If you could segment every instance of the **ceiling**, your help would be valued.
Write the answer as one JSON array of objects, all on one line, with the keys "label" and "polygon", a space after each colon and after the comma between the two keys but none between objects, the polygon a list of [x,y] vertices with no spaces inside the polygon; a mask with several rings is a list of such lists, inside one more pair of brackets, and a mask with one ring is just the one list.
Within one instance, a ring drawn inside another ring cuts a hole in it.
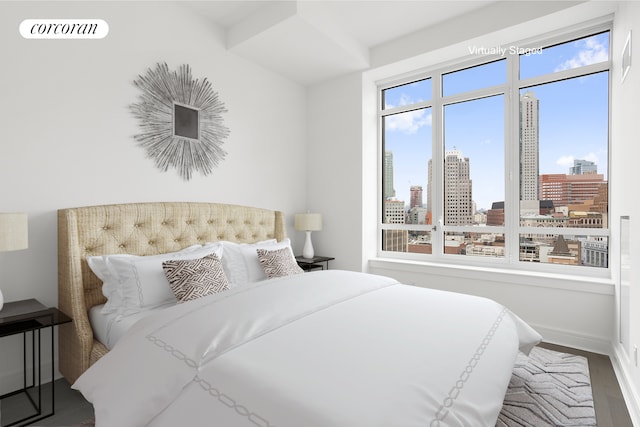
[{"label": "ceiling", "polygon": [[316,83],[346,73],[364,69],[370,65],[369,56],[372,48],[422,29],[479,9],[495,2],[495,0],[456,1],[432,0],[357,0],[237,1],[183,1],[184,6],[223,29],[226,34],[227,48],[232,52],[304,85]]}]

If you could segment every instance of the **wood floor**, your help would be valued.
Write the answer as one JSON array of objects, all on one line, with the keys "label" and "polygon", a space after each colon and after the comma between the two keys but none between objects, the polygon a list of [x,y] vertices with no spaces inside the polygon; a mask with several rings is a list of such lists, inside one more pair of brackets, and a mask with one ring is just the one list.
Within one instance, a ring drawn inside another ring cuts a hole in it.
[{"label": "wood floor", "polygon": [[593,353],[547,343],[543,343],[539,346],[549,349],[557,351],[570,353],[583,356],[587,358],[589,366],[597,423],[597,427],[633,427],[631,419],[609,357],[605,355]]},{"label": "wood floor", "polygon": [[[610,360],[608,356],[550,344],[544,343],[540,346],[552,350],[581,355],[588,359],[597,421],[597,427],[633,427],[632,423]],[[93,416],[93,410],[92,405],[85,401],[79,392],[71,389],[65,379],[56,380],[56,414],[32,425],[33,426],[67,426],[85,421]],[[2,416],[0,416],[0,426],[5,425],[11,413],[24,413],[24,404],[8,400],[2,400]],[[49,396],[44,396],[46,401]]]}]

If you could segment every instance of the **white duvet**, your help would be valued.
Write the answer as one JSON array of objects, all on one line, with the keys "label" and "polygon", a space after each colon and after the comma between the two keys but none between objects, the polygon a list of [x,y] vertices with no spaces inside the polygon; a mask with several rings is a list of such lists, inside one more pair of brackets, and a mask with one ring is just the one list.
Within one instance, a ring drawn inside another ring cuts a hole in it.
[{"label": "white duvet", "polygon": [[495,426],[518,351],[528,352],[541,337],[506,308],[488,299],[404,285],[385,277],[344,271],[330,270],[259,282],[175,306],[141,320],[109,352],[79,378],[74,385],[95,407],[96,427],[157,426],[282,427],[364,427]]}]

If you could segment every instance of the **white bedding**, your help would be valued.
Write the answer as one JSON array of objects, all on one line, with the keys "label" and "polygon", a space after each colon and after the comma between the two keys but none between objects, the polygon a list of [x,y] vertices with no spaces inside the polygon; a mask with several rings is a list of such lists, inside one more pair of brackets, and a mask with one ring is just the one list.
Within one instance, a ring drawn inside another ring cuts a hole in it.
[{"label": "white bedding", "polygon": [[539,341],[541,336],[503,306],[482,298],[403,285],[386,277],[333,270],[329,270],[247,284],[225,292],[175,306],[149,316],[135,324],[116,346],[80,377],[74,385],[95,407],[97,427],[203,425],[229,427],[356,427],[495,426],[519,348],[526,353]]},{"label": "white bedding", "polygon": [[115,312],[109,312],[105,313],[103,309],[104,304],[93,306],[89,311],[89,318],[95,338],[109,349],[112,349],[119,339],[139,320],[149,315],[154,312],[160,311],[177,303],[170,302],[165,304],[128,315],[121,315]]}]

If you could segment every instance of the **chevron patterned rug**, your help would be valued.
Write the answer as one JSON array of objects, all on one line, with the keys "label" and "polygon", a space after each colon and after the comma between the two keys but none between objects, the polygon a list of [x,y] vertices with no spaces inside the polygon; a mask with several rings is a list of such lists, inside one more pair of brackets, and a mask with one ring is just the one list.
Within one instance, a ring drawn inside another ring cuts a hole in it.
[{"label": "chevron patterned rug", "polygon": [[596,420],[587,358],[537,347],[532,350],[529,357],[519,354],[496,427],[563,427],[567,426],[580,427],[596,426]]}]

